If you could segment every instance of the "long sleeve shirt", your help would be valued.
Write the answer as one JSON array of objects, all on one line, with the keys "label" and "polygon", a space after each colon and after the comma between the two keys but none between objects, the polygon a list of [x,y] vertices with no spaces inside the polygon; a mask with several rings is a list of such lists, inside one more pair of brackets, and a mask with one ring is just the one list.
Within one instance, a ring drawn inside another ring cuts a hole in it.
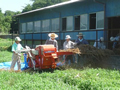
[{"label": "long sleeve shirt", "polygon": [[54,48],[55,46],[58,51],[58,44],[57,40],[52,40],[51,38],[48,40],[46,40],[45,44],[50,44],[54,45]]},{"label": "long sleeve shirt", "polygon": [[77,44],[71,41],[65,41],[63,45],[63,49],[67,49],[74,48],[74,45]]},{"label": "long sleeve shirt", "polygon": [[76,41],[74,41],[78,44],[76,45],[85,44],[89,44],[85,39],[81,39],[81,41],[78,37]]},{"label": "long sleeve shirt", "polygon": [[93,46],[96,47],[98,47],[98,49],[105,49],[106,48],[104,44],[104,42],[100,42],[100,39],[98,39],[97,42],[95,41]]}]

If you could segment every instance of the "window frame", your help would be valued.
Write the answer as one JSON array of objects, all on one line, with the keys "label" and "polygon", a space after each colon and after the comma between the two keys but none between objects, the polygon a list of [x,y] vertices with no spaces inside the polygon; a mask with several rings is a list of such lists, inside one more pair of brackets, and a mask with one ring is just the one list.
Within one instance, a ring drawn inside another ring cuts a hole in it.
[{"label": "window frame", "polygon": [[[55,18],[51,19],[51,32],[59,32],[60,30],[60,18]],[[55,20],[58,19],[58,30],[56,30],[56,31],[52,29],[52,21]]]},{"label": "window frame", "polygon": [[[41,28],[42,24],[41,26],[42,21],[40,20],[36,21],[34,21],[34,33],[38,33],[42,31]],[[37,30],[35,30],[35,22],[41,22],[39,23],[40,27],[39,31]]]},{"label": "window frame", "polygon": [[[103,28],[97,28],[97,13],[102,12],[103,12],[103,18],[104,16],[104,11],[97,11],[97,12],[89,13],[89,28],[90,30],[94,30],[99,29],[97,30],[104,29],[104,25]],[[90,29],[90,14],[94,14],[95,13],[96,15],[96,28],[94,29]],[[105,17],[103,20],[104,21]],[[104,23],[105,22],[103,22],[103,23]]]},{"label": "window frame", "polygon": [[28,23],[31,23],[29,22],[25,23],[27,24],[27,28],[26,31],[27,29],[26,33],[31,33],[33,33],[34,27],[34,23],[35,22],[31,21],[33,25],[32,26],[32,31],[31,29],[32,32],[29,31],[29,32],[28,31]]},{"label": "window frame", "polygon": [[[104,11],[100,11],[98,12],[96,12],[96,29],[104,29]],[[98,18],[97,17],[97,13],[101,13],[100,12],[103,12],[103,28],[97,28],[97,27],[98,21],[97,23]]]},{"label": "window frame", "polygon": [[[81,14],[80,17],[80,30],[88,30],[88,14]],[[87,23],[86,28],[87,29],[81,29],[81,17],[82,15],[86,15],[86,25]]]},{"label": "window frame", "polygon": [[[46,20],[42,20],[42,27],[40,28],[42,28],[41,32],[50,32],[50,25],[51,23],[50,19],[44,19]],[[43,21],[46,21],[49,20],[49,27],[48,25],[49,29],[48,31],[44,31],[43,28]]]},{"label": "window frame", "polygon": [[[74,25],[73,23],[74,27],[74,31],[79,31],[80,29],[80,23],[79,24],[79,29],[75,29],[75,17],[78,16],[80,17],[80,15],[75,15],[74,18]],[[80,20],[79,18],[79,23],[80,21]]]},{"label": "window frame", "polygon": [[[65,16],[67,17],[62,17],[62,31],[69,31],[73,31],[74,23],[74,16]],[[69,30],[67,28],[68,27],[67,21],[69,20],[66,18],[71,17],[72,17],[72,28],[73,29]],[[63,30],[63,18],[67,19],[66,20],[66,24],[65,28],[66,28],[65,30]]]},{"label": "window frame", "polygon": [[[25,23],[21,23],[21,33],[26,33],[27,27],[26,25],[28,24]],[[25,24],[25,32],[22,31],[22,24]]]}]

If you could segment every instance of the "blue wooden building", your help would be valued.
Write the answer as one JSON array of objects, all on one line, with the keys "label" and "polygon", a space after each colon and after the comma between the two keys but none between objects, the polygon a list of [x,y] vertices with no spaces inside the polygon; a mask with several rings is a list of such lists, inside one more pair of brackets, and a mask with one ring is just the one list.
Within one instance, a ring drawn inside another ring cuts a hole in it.
[{"label": "blue wooden building", "polygon": [[69,1],[53,5],[38,9],[23,13],[17,15],[15,16],[19,17],[19,30],[20,36],[22,40],[22,44],[24,45],[28,45],[32,47],[35,47],[35,45],[42,44],[46,43],[44,42],[49,38],[47,33],[54,32],[59,36],[57,39],[59,44],[59,48],[61,48],[65,40],[65,36],[68,35],[69,35],[73,38],[71,38],[73,41],[77,39],[77,37],[76,35],[80,32],[82,32],[84,34],[84,38],[92,45],[93,45],[94,41],[101,37],[104,37],[105,39],[106,46],[109,47],[109,38],[112,36],[116,36],[120,31],[120,0],[72,0],[74,1]]}]

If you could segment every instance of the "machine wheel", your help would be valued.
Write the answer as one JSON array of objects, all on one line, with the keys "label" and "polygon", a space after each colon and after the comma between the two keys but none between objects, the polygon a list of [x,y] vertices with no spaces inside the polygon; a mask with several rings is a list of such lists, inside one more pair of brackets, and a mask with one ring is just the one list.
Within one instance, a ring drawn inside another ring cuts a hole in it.
[{"label": "machine wheel", "polygon": [[54,69],[51,69],[50,72],[53,73],[54,71]]}]

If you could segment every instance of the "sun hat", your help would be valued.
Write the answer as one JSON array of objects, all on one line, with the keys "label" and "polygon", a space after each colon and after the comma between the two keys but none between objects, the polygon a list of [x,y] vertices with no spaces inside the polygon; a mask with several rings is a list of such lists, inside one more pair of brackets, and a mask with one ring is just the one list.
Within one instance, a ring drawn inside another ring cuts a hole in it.
[{"label": "sun hat", "polygon": [[104,41],[104,38],[102,37],[99,38],[101,39],[99,40]]},{"label": "sun hat", "polygon": [[85,36],[81,33],[80,33],[76,36]]},{"label": "sun hat", "polygon": [[57,34],[53,33],[49,33],[48,36],[52,38],[57,38],[59,36]]},{"label": "sun hat", "polygon": [[21,41],[20,37],[15,37],[15,41]]},{"label": "sun hat", "polygon": [[70,35],[66,35],[66,38],[64,39],[71,39]]},{"label": "sun hat", "polygon": [[116,39],[114,37],[110,37],[110,41],[114,41]]}]

